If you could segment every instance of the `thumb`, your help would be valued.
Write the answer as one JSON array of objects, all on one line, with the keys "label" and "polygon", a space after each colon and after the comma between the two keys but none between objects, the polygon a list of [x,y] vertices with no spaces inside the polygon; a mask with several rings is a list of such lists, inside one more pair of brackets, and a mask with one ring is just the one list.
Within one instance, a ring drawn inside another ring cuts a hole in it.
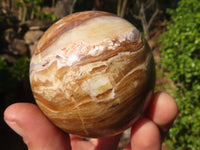
[{"label": "thumb", "polygon": [[53,125],[43,114],[37,106],[33,104],[23,103],[17,103],[10,106],[5,110],[4,115],[4,119],[7,124],[17,133],[22,136],[25,143],[28,147],[28,149],[33,150],[58,150],[56,149],[63,150],[70,150],[71,148],[69,137],[69,135],[65,134]]}]

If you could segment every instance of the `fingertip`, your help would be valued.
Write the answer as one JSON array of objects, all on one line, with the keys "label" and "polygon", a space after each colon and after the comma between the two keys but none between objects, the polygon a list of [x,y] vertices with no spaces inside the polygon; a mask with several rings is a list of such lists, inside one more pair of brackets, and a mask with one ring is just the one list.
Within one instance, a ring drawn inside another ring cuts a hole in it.
[{"label": "fingertip", "polygon": [[[4,112],[4,119],[8,126],[12,129],[18,134],[24,138],[25,141],[26,135],[20,124],[21,120],[23,120],[24,116],[23,114],[25,114],[23,108],[26,108],[30,105],[27,105],[24,103],[17,103],[13,104],[7,107],[5,111]],[[31,105],[33,104],[29,104]]]},{"label": "fingertip", "polygon": [[153,121],[158,125],[162,127],[162,126],[166,126],[172,123],[178,114],[178,107],[176,102],[173,97],[172,98],[169,94],[162,92],[157,92],[153,97],[153,99],[151,103],[149,108],[148,115],[151,119]]},{"label": "fingertip", "polygon": [[131,148],[135,150],[160,150],[161,146],[161,138],[159,129],[151,120],[144,118],[142,118],[136,123],[132,129],[131,136]]},{"label": "fingertip", "polygon": [[[13,104],[7,107],[5,111],[4,112],[4,120],[7,121],[18,121],[18,120],[23,118],[25,116],[21,116],[22,115],[27,113],[27,111],[35,109],[36,110],[37,108],[38,107],[33,104],[25,103],[16,103],[14,104]],[[19,116],[20,114],[20,117]]]}]

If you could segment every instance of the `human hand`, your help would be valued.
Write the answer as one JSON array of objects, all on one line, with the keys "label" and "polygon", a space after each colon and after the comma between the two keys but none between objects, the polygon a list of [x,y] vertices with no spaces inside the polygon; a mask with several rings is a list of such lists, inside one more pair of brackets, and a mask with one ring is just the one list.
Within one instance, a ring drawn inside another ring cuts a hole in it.
[{"label": "human hand", "polygon": [[[77,150],[116,150],[118,143],[120,139],[121,135],[118,135],[113,137],[94,139],[90,139],[89,141],[85,141],[80,137],[64,133],[59,129],[54,126],[44,115],[36,105],[27,103],[17,103],[8,107],[4,113],[4,118],[7,124],[17,133],[22,136],[25,143],[30,150]],[[178,113],[177,105],[175,101],[172,97],[167,94],[162,92],[157,92],[159,93],[155,93],[149,106],[142,118],[136,122],[132,128],[131,134],[131,138],[130,143],[124,150],[160,150],[162,142],[164,138],[171,126]]]}]

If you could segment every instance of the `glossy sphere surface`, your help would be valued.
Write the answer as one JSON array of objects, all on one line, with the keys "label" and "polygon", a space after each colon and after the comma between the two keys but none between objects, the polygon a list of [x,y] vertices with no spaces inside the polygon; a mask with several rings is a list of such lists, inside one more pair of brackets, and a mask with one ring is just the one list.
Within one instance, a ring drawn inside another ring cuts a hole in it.
[{"label": "glossy sphere surface", "polygon": [[132,125],[137,120],[148,104],[150,98],[153,91],[155,79],[155,71],[153,57],[149,47],[142,37],[138,30],[131,24],[125,20],[110,13],[95,11],[90,11],[72,14],[58,21],[48,29],[40,40],[35,50],[31,60],[30,69],[30,80],[33,93],[37,104],[47,117],[57,126],[66,132],[87,137],[101,137],[115,135],[123,131]]}]

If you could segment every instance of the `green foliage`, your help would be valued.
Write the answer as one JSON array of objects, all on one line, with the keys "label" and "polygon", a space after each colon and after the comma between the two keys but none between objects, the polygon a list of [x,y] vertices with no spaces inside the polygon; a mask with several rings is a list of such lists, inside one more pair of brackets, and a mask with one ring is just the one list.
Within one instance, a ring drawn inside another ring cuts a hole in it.
[{"label": "green foliage", "polygon": [[12,75],[12,79],[13,78],[19,81],[23,81],[24,79],[28,77],[29,67],[29,60],[26,56],[25,58],[21,58],[17,60],[18,61],[14,63],[12,67],[8,68],[9,71]]},{"label": "green foliage", "polygon": [[160,40],[158,40],[162,43],[161,50],[161,65],[164,71],[169,73],[169,77],[177,86],[173,91],[172,95],[176,98],[179,109],[179,115],[170,131],[169,136],[166,142],[176,149],[181,149],[186,148],[196,150],[200,148],[200,84],[200,0],[181,0],[178,4],[177,10],[168,10],[168,12],[171,16],[172,22],[169,22],[167,29],[168,31],[164,33]]},{"label": "green foliage", "polygon": [[52,21],[56,20],[56,18],[54,14],[51,14],[49,13],[44,12],[40,14],[39,19],[42,21]]},{"label": "green foliage", "polygon": [[10,89],[16,88],[18,83],[21,82],[22,82],[26,79],[28,79],[29,65],[29,59],[25,57],[26,58],[21,58],[16,61],[12,66],[9,66],[1,56],[0,59],[0,95],[4,93]]},{"label": "green foliage", "polygon": [[42,12],[43,2],[43,0],[17,0],[16,2],[16,6],[20,9],[19,12],[23,16],[25,20],[23,21],[27,20],[31,20],[38,19],[44,21],[52,21],[56,20],[56,18],[54,14],[46,13],[47,12]]},{"label": "green foliage", "polygon": [[7,65],[3,58],[1,56],[0,58],[0,70],[3,70]]}]

